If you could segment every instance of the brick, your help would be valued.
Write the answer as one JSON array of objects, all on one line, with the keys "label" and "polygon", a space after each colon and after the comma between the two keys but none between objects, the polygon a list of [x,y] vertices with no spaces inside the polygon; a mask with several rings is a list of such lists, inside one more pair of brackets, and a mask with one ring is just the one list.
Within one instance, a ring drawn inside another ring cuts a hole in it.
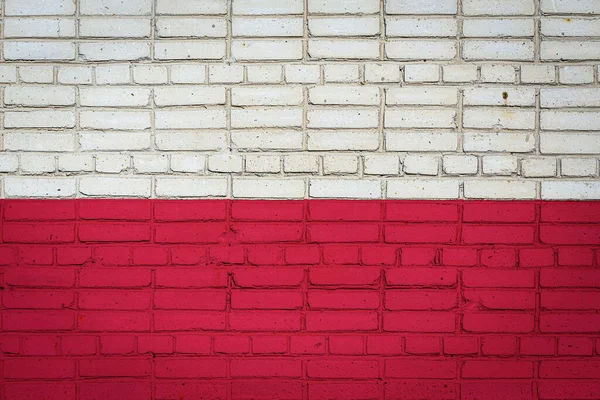
[{"label": "brick", "polygon": [[252,268],[248,268],[244,269],[235,269],[233,272],[233,280],[236,286],[246,288],[285,286],[298,286],[304,281],[304,270],[296,268],[285,268],[287,269],[277,268],[262,269]]},{"label": "brick", "polygon": [[135,337],[131,335],[112,335],[108,336],[100,336],[100,354],[119,355],[125,355],[134,353],[135,349]]},{"label": "brick", "polygon": [[445,400],[455,398],[458,390],[456,385],[448,383],[445,381],[419,380],[395,380],[392,382],[387,382],[385,385],[385,397],[396,400],[400,400],[405,393],[412,393],[421,398]]},{"label": "brick", "polygon": [[517,344],[516,338],[512,336],[495,336],[491,337],[481,337],[481,349],[482,355],[507,356],[511,356],[516,354],[516,350]]},{"label": "brick", "polygon": [[325,268],[311,268],[309,271],[309,279],[311,284],[316,285],[340,285],[349,286],[372,285],[378,283],[380,276],[380,270],[376,268],[363,267],[361,268],[340,268],[329,267]]},{"label": "brick", "polygon": [[433,378],[442,379],[451,379],[456,377],[457,371],[456,361],[447,360],[432,361],[426,360],[405,360],[395,359],[397,360],[388,359],[385,363],[385,373],[386,377],[397,378],[410,378],[429,379]]},{"label": "brick", "polygon": [[394,291],[388,290],[385,295],[385,308],[389,310],[448,310],[457,307],[457,297],[455,292],[449,291],[425,291],[421,290],[403,291]]},{"label": "brick", "polygon": [[481,313],[473,313],[465,314],[463,318],[463,329],[468,332],[493,333],[525,333],[532,332],[534,327],[534,320],[533,315],[525,314],[519,314],[506,312],[501,314]]},{"label": "brick", "polygon": [[442,259],[444,265],[453,266],[473,266],[477,264],[478,260],[477,250],[473,248],[451,247],[447,247],[442,249]]},{"label": "brick", "polygon": [[75,374],[75,360],[63,358],[12,358],[4,361],[7,370],[5,374],[6,378],[11,379],[63,379],[74,378]]},{"label": "brick", "polygon": [[452,269],[438,268],[404,268],[402,269],[390,269],[385,272],[386,280],[386,284],[394,286],[420,286],[424,287],[447,286],[452,286],[456,284],[457,279],[456,270]]},{"label": "brick", "polygon": [[405,340],[405,350],[407,354],[418,355],[423,355],[440,354],[442,347],[442,343],[439,337],[424,336],[422,337],[407,337]]},{"label": "brick", "polygon": [[245,399],[243,400],[260,399],[276,398],[283,399],[295,399],[301,397],[304,389],[301,383],[296,381],[278,381],[270,379],[272,380],[244,381],[234,381],[231,387],[232,399]]},{"label": "brick", "polygon": [[327,244],[323,246],[323,260],[325,264],[358,264],[359,260],[359,247],[351,245],[331,245]]},{"label": "brick", "polygon": [[308,291],[308,304],[311,309],[377,309],[379,306],[379,294],[374,291],[352,291],[337,290],[333,291]]},{"label": "brick", "polygon": [[287,350],[287,338],[283,336],[252,336],[252,349],[253,353],[258,354],[284,354]]},{"label": "brick", "polygon": [[437,263],[438,253],[437,248],[401,248],[401,265],[421,265],[425,266],[427,265],[431,266]]},{"label": "brick", "polygon": [[64,288],[68,288],[73,286],[75,282],[75,278],[73,270],[67,269],[32,268],[31,268],[21,268],[17,269],[8,269],[4,274],[4,283],[8,286],[37,287]]},{"label": "brick", "polygon": [[233,377],[285,377],[296,378],[301,376],[301,364],[300,360],[288,359],[234,359],[231,363],[231,373]]},{"label": "brick", "polygon": [[452,313],[440,312],[388,312],[383,314],[383,330],[389,332],[417,332],[434,333],[455,332],[455,317]]},{"label": "brick", "polygon": [[389,243],[454,243],[456,240],[456,227],[452,225],[415,224],[407,224],[405,225],[389,225],[385,226],[384,231],[385,241]]},{"label": "brick", "polygon": [[325,311],[321,312],[315,311],[311,311],[306,313],[306,330],[311,332],[318,331],[371,331],[377,329],[377,313],[368,311]]},{"label": "brick", "polygon": [[540,331],[544,333],[556,332],[559,333],[589,333],[597,330],[600,320],[596,314],[580,314],[558,313],[554,314],[542,313],[540,317]]},{"label": "brick", "polygon": [[92,355],[97,353],[96,344],[96,338],[93,336],[88,336],[78,335],[76,336],[63,336],[61,339],[61,349],[63,354],[68,356],[71,355]]},{"label": "brick", "polygon": [[554,253],[553,249],[549,248],[532,248],[528,249],[519,249],[519,265],[522,267],[553,266],[554,264]]},{"label": "brick", "polygon": [[191,383],[187,383],[184,385],[177,383],[160,382],[156,384],[156,396],[160,398],[171,398],[181,396],[194,398],[195,397],[201,397],[205,396],[209,398],[222,399],[226,397],[227,390],[227,386],[223,384]]},{"label": "brick", "polygon": [[481,262],[482,266],[489,267],[497,267],[508,268],[516,266],[517,262],[515,250],[501,249],[496,249],[494,250],[481,250]]},{"label": "brick", "polygon": [[367,353],[370,354],[397,355],[402,353],[402,338],[398,336],[392,335],[394,336],[367,336]]},{"label": "brick", "polygon": [[151,365],[148,359],[122,358],[113,358],[111,359],[81,360],[79,362],[79,374],[83,377],[145,377],[150,375],[150,371]]},{"label": "brick", "polygon": [[540,271],[540,287],[589,287],[593,288],[600,286],[600,275],[596,270],[582,269],[549,269]]},{"label": "brick", "polygon": [[463,294],[464,300],[481,306],[487,309],[509,310],[511,309],[516,310],[535,309],[535,293],[528,291],[507,291],[495,290],[491,291],[471,290],[466,290]]},{"label": "brick", "polygon": [[58,344],[58,340],[57,336],[29,336],[23,338],[23,344],[22,342],[23,352],[22,350],[23,355],[57,355]]},{"label": "brick", "polygon": [[248,337],[226,336],[224,337],[215,337],[214,347],[215,349],[215,353],[232,354],[239,354],[248,353],[250,350],[250,342]]},{"label": "brick", "polygon": [[324,360],[313,360],[307,362],[307,374],[309,378],[336,378],[343,377],[347,379],[356,379],[379,378],[379,364],[377,361],[357,360],[332,361]]},{"label": "brick", "polygon": [[520,337],[520,354],[525,355],[551,355],[555,354],[556,340],[552,337]]},{"label": "brick", "polygon": [[343,383],[328,383],[310,382],[308,388],[309,398],[313,399],[322,400],[334,398],[347,398],[350,396],[363,399],[376,399],[379,395],[379,389],[377,383],[365,383],[361,382]]},{"label": "brick", "polygon": [[483,396],[490,399],[499,400],[507,398],[518,398],[527,399],[533,396],[532,387],[531,383],[518,380],[496,381],[489,380],[480,382],[474,381],[466,382],[461,385],[461,394],[465,399],[474,400]]},{"label": "brick", "polygon": [[138,336],[138,353],[143,354],[147,353],[158,354],[169,354],[173,353],[174,349],[174,344],[173,337],[169,336]]},{"label": "brick", "polygon": [[580,337],[558,337],[558,354],[561,355],[586,356],[589,356],[593,354],[594,346],[594,342],[592,338]]},{"label": "brick", "polygon": [[247,311],[245,312],[234,312],[230,313],[229,324],[231,330],[238,331],[298,331],[300,328],[300,314],[292,312],[282,311]]},{"label": "brick", "polygon": [[462,239],[464,243],[471,244],[481,243],[484,244],[524,244],[533,243],[534,237],[534,231],[533,226],[519,225],[485,225],[465,224],[462,228]]},{"label": "brick", "polygon": [[444,354],[449,355],[469,355],[478,354],[479,348],[477,337],[461,336],[449,336],[443,338],[443,346]]},{"label": "brick", "polygon": [[50,243],[70,243],[74,242],[75,228],[73,224],[60,224],[46,223],[42,224],[12,223],[5,223],[2,227],[3,240],[7,243],[33,243],[37,244]]},{"label": "brick", "polygon": [[237,290],[231,292],[231,307],[237,309],[297,309],[302,307],[302,294],[296,291],[276,291],[272,289],[261,291]]},{"label": "brick", "polygon": [[555,226],[543,224],[540,227],[540,239],[543,243],[556,244],[579,245],[592,245],[600,243],[600,225],[569,225]]},{"label": "brick", "polygon": [[128,224],[106,223],[99,224],[93,223],[83,223],[79,225],[78,233],[78,237],[81,242],[111,242],[115,241],[122,242],[145,242],[150,241],[151,235],[151,226],[144,224]]},{"label": "brick", "polygon": [[120,312],[110,311],[86,311],[78,313],[77,317],[79,330],[84,331],[140,331],[149,330],[150,326],[150,316],[148,313],[127,311]]}]

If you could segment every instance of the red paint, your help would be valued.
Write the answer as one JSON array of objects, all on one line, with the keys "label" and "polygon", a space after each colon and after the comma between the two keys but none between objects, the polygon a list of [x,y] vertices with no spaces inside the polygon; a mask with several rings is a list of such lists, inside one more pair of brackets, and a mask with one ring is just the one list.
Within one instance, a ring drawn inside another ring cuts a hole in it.
[{"label": "red paint", "polygon": [[600,392],[600,202],[404,201],[251,201],[112,200],[0,200],[0,296],[2,303],[0,334],[0,399],[100,400],[197,399],[429,399],[594,399]]}]

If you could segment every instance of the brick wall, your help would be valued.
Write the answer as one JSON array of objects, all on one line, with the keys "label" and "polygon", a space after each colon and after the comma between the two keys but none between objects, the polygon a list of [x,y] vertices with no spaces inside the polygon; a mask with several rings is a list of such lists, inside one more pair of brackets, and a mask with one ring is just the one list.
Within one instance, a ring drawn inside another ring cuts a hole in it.
[{"label": "brick wall", "polygon": [[454,198],[599,199],[598,158],[600,151],[600,88],[597,83],[600,59],[600,7],[597,0],[355,0],[347,1],[325,0],[4,0],[1,12],[0,121],[2,132],[0,158],[3,197],[131,197],[338,198]]},{"label": "brick wall", "polygon": [[0,334],[0,399],[100,400],[271,399],[594,399],[600,391],[600,203],[560,202],[297,201],[5,200],[2,205],[2,239],[0,246],[1,327]]}]

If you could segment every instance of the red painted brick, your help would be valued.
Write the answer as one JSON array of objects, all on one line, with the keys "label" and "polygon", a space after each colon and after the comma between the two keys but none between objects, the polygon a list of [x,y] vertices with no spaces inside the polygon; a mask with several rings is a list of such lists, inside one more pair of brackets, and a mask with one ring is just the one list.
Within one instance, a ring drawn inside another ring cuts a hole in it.
[{"label": "red painted brick", "polygon": [[209,260],[211,264],[218,265],[243,264],[245,259],[245,254],[244,247],[235,245],[229,245],[227,246],[215,247],[211,247],[208,249],[209,253]]},{"label": "red painted brick", "polygon": [[231,307],[237,309],[298,309],[302,307],[303,300],[300,292],[292,290],[283,291],[279,290],[268,289],[266,290],[233,290],[231,293]]},{"label": "red painted brick", "polygon": [[146,242],[150,241],[151,235],[151,227],[147,224],[125,223],[81,223],[78,229],[78,237],[81,242]]},{"label": "red painted brick", "polygon": [[600,391],[600,381],[596,380],[543,380],[538,383],[538,395],[540,399],[545,400],[551,399],[556,400],[594,399]]},{"label": "red painted brick", "polygon": [[379,202],[350,200],[352,201],[320,200],[316,200],[308,203],[308,219],[314,221],[378,221],[381,217],[381,203]]},{"label": "red painted brick", "polygon": [[135,337],[132,335],[111,335],[107,336],[100,336],[100,353],[103,355],[127,355],[135,353]]},{"label": "red painted brick", "polygon": [[41,221],[74,220],[76,215],[75,212],[76,202],[72,200],[35,200],[30,199],[26,200],[4,200],[4,220],[9,221]]},{"label": "red painted brick", "polygon": [[50,247],[37,247],[21,248],[19,250],[19,263],[22,265],[49,265],[53,264],[53,249]]},{"label": "red painted brick", "polygon": [[462,368],[462,378],[499,379],[522,378],[533,378],[533,363],[529,361],[503,360],[470,360],[464,362]]},{"label": "red painted brick", "polygon": [[526,249],[519,249],[519,262],[521,267],[544,267],[553,266],[555,261],[554,258],[554,250],[551,248],[530,248]]},{"label": "red painted brick", "polygon": [[151,364],[149,359],[145,358],[121,358],[91,359],[83,359],[79,361],[79,375],[82,377],[92,378],[109,377],[146,377],[150,375]]},{"label": "red painted brick", "polygon": [[377,329],[378,322],[377,313],[369,311],[311,311],[306,313],[306,330],[314,332],[317,331],[371,331]]},{"label": "red painted brick", "polygon": [[250,341],[249,337],[239,336],[217,336],[214,341],[214,345],[215,353],[226,354],[242,354],[249,353],[250,349]]},{"label": "red painted brick", "polygon": [[302,264],[319,264],[321,257],[321,251],[319,247],[315,245],[309,245],[307,246],[293,246],[285,248],[285,262],[288,264],[293,264],[297,265]]},{"label": "red painted brick", "polygon": [[309,360],[307,363],[307,376],[310,378],[325,378],[366,379],[379,378],[379,365],[378,361],[355,359],[345,360]]},{"label": "red painted brick", "polygon": [[485,201],[481,202],[467,202],[463,203],[463,222],[469,222],[533,222],[535,219],[535,204],[531,202],[497,201]]},{"label": "red painted brick", "polygon": [[349,267],[345,268],[325,267],[327,268],[311,268],[309,271],[309,279],[311,284],[316,285],[337,285],[352,286],[373,285],[378,283],[380,279],[381,271],[377,268],[368,267],[354,268]]},{"label": "red painted brick", "polygon": [[80,309],[101,310],[142,310],[149,309],[151,301],[150,300],[151,296],[149,292],[131,291],[91,291],[83,290],[79,292],[79,300],[78,304]]},{"label": "red painted brick", "polygon": [[311,309],[379,309],[380,301],[379,291],[338,290],[326,291],[319,291],[315,290],[308,292],[308,304]]},{"label": "red painted brick", "polygon": [[209,222],[200,224],[184,223],[155,224],[155,239],[157,243],[218,243],[220,238],[224,236],[226,232],[226,224]]},{"label": "red painted brick", "polygon": [[73,243],[75,239],[75,224],[69,224],[45,223],[37,224],[33,223],[4,223],[2,226],[3,238],[4,242],[9,243],[55,244],[66,243]]},{"label": "red painted brick", "polygon": [[472,355],[477,354],[479,350],[479,346],[478,342],[477,337],[471,336],[462,336],[448,336],[443,338],[443,350],[445,355],[455,356],[456,355]]},{"label": "red painted brick", "polygon": [[459,215],[459,208],[457,202],[433,202],[411,201],[388,201],[384,203],[386,210],[385,219],[389,221],[422,222],[420,221],[458,221]]},{"label": "red painted brick", "polygon": [[6,309],[59,309],[74,308],[75,304],[75,299],[73,291],[66,291],[34,289],[28,290],[12,289],[1,294],[3,304]]},{"label": "red painted brick", "polygon": [[520,355],[554,355],[555,351],[556,341],[554,337],[547,337],[543,336],[539,337],[531,336],[520,337]]},{"label": "red painted brick", "polygon": [[499,268],[508,268],[515,267],[517,264],[516,254],[515,250],[509,249],[492,249],[488,250],[481,250],[481,262],[482,266],[486,267]]},{"label": "red painted brick", "polygon": [[325,354],[326,350],[325,341],[325,336],[292,336],[290,339],[290,354]]},{"label": "red painted brick", "polygon": [[[232,400],[267,400],[271,399],[286,400],[295,400],[302,399],[302,395],[304,391],[304,386],[301,382],[295,381],[285,381],[270,379],[246,381],[246,380],[232,382],[231,389],[231,396]],[[207,396],[206,398],[217,398]]]},{"label": "red painted brick", "polygon": [[317,382],[311,382],[308,386],[308,393],[309,399],[314,400],[348,399],[350,398],[359,399],[379,399],[379,388],[377,383],[362,382],[340,383],[327,382],[323,383]]},{"label": "red painted brick", "polygon": [[533,331],[534,327],[534,316],[529,314],[525,314],[510,312],[504,312],[502,313],[466,313],[463,318],[463,330],[468,332],[485,333],[528,333]]},{"label": "red painted brick", "polygon": [[442,342],[440,337],[430,336],[410,337],[406,337],[405,342],[405,350],[407,354],[416,355],[440,355],[442,348]]},{"label": "red painted brick", "polygon": [[0,265],[15,265],[17,262],[17,252],[14,248],[10,247],[8,247],[0,246]]},{"label": "red painted brick", "polygon": [[463,293],[464,300],[485,309],[496,310],[518,310],[535,309],[535,291],[505,291],[495,289],[497,290],[465,290]]},{"label": "red painted brick", "polygon": [[58,337],[54,335],[51,336],[45,335],[41,336],[26,336],[22,338],[22,355],[35,355],[50,356],[57,355],[58,351]]},{"label": "red painted brick", "polygon": [[419,380],[394,380],[385,383],[385,400],[402,400],[406,399],[406,394],[409,393],[417,399],[440,400],[447,400],[456,399],[458,391],[457,389],[457,385],[447,381],[438,381],[417,379]]},{"label": "red painted brick", "polygon": [[236,200],[231,203],[231,217],[233,220],[252,221],[300,221],[303,219],[304,201],[289,201],[285,202],[252,200]]},{"label": "red painted brick", "polygon": [[200,336],[196,335],[177,335],[175,339],[176,341],[176,353],[193,354],[210,354],[211,346],[211,338],[208,336]]},{"label": "red painted brick", "polygon": [[94,336],[80,335],[74,336],[61,336],[61,348],[64,355],[71,355],[75,356],[82,355],[92,355],[96,354],[96,339]]},{"label": "red painted brick", "polygon": [[456,240],[456,235],[457,229],[455,225],[451,224],[406,224],[404,225],[386,225],[384,229],[384,235],[386,243],[454,243]]},{"label": "red painted brick", "polygon": [[115,265],[120,266],[129,265],[131,261],[131,247],[119,246],[101,245],[94,248],[94,260],[96,265],[101,266],[110,266]]},{"label": "red painted brick", "polygon": [[576,245],[596,245],[600,244],[600,224],[596,225],[586,225],[582,224],[576,225],[552,225],[542,224],[540,227],[540,240],[542,243],[553,244]]},{"label": "red painted brick", "polygon": [[592,333],[600,331],[600,314],[591,313],[581,314],[558,313],[554,314],[542,313],[540,316],[540,331],[546,333]]},{"label": "red painted brick", "polygon": [[64,247],[57,247],[57,263],[60,265],[82,265],[92,260],[92,251],[91,247],[73,247],[68,246]]},{"label": "red painted brick", "polygon": [[301,242],[303,239],[303,225],[299,223],[245,223],[240,222],[232,224],[230,229],[234,234],[236,239],[243,243],[267,243],[290,242]]},{"label": "red painted brick", "polygon": [[530,288],[534,287],[534,275],[533,271],[525,270],[516,271],[514,270],[507,271],[501,270],[464,270],[462,273],[462,282],[467,287],[492,288]]},{"label": "red painted brick", "polygon": [[176,269],[158,269],[156,272],[156,287],[181,288],[192,288],[215,287],[226,287],[228,278],[227,272],[223,270],[213,270],[187,269],[180,268]]},{"label": "red painted brick", "polygon": [[154,309],[177,310],[225,310],[226,304],[226,293],[224,290],[220,291],[215,290],[209,291],[188,290],[184,291],[180,290],[155,290],[153,298]]},{"label": "red painted brick", "polygon": [[386,265],[391,266],[396,265],[398,256],[397,257],[398,249],[394,246],[366,246],[361,248],[361,260],[364,265]]},{"label": "red painted brick", "polygon": [[478,260],[477,249],[473,248],[465,247],[444,247],[442,255],[443,265],[452,266],[475,266]]},{"label": "red painted brick", "polygon": [[516,337],[512,336],[499,336],[495,335],[493,336],[486,336],[481,338],[481,349],[482,355],[489,356],[512,356],[516,354],[516,350],[517,342]]},{"label": "red painted brick", "polygon": [[391,335],[392,336],[384,335],[378,336],[369,336],[367,339],[367,354],[395,355],[401,354],[403,349],[402,340],[401,336]]},{"label": "red painted brick", "polygon": [[299,312],[275,311],[234,311],[230,313],[229,324],[230,329],[234,331],[282,331],[300,331],[300,322],[301,316]]},{"label": "red painted brick", "polygon": [[79,273],[79,285],[82,287],[93,287],[138,288],[150,286],[151,282],[151,271],[147,269],[134,269],[112,268],[104,268],[102,269],[82,269]]},{"label": "red painted brick", "polygon": [[75,272],[71,269],[67,269],[35,268],[10,268],[4,274],[4,283],[9,286],[34,287],[68,288],[73,286],[75,282]]},{"label": "red painted brick", "polygon": [[358,246],[344,245],[324,245],[323,248],[323,260],[325,264],[359,264],[359,252],[360,248]]},{"label": "red painted brick", "polygon": [[49,357],[43,358],[36,358],[29,357],[25,358],[8,358],[4,360],[4,377],[8,379],[63,379],[74,378],[75,374],[75,359],[63,358],[53,358]]},{"label": "red painted brick", "polygon": [[593,355],[594,349],[595,344],[593,338],[585,337],[558,337],[558,354],[568,356],[566,355],[577,356],[589,356]]},{"label": "red painted brick", "polygon": [[438,290],[434,291],[430,290],[416,289],[418,290],[386,291],[385,298],[385,308],[392,311],[399,310],[449,310],[458,306],[457,292],[448,290]]},{"label": "red painted brick", "polygon": [[272,359],[240,358],[231,360],[231,373],[232,377],[250,377],[254,378],[273,377],[281,377],[296,378],[300,377],[302,373],[301,368],[301,360],[297,359]]},{"label": "red painted brick", "polygon": [[600,222],[600,202],[595,201],[567,202],[554,201],[552,202],[543,202],[541,205],[541,221],[546,222],[580,222],[584,223],[595,222]]},{"label": "red painted brick", "polygon": [[316,243],[339,242],[349,243],[366,242],[379,242],[379,224],[369,223],[355,224],[349,223],[338,223],[313,223],[307,226],[307,238],[309,242]]},{"label": "red painted brick", "polygon": [[20,343],[21,341],[19,336],[13,335],[8,336],[4,335],[0,337],[0,352],[4,354],[20,354]]},{"label": "red painted brick", "polygon": [[137,247],[133,249],[133,265],[166,265],[168,261],[168,249],[161,247],[147,247]]},{"label": "red painted brick", "polygon": [[399,268],[397,269],[388,269],[385,273],[387,284],[395,286],[420,286],[425,287],[448,286],[454,286],[457,281],[457,274],[455,269],[439,268]]},{"label": "red painted brick", "polygon": [[456,377],[457,373],[457,366],[455,361],[451,360],[435,360],[413,359],[387,359],[385,363],[385,376],[391,378],[406,378],[429,379],[451,379]]},{"label": "red painted brick", "polygon": [[242,269],[235,269],[233,272],[233,281],[236,286],[248,288],[265,287],[289,287],[298,286],[304,281],[304,270],[299,268],[246,268]]},{"label": "red painted brick", "polygon": [[174,342],[173,337],[169,336],[145,335],[147,336],[138,336],[138,353],[143,354],[149,353],[156,354],[169,354],[173,353],[174,349]]},{"label": "red painted brick", "polygon": [[253,353],[258,354],[284,354],[287,350],[287,338],[284,336],[252,336],[252,349]]},{"label": "red painted brick", "polygon": [[197,200],[168,200],[164,201],[156,201],[153,203],[154,209],[154,218],[158,221],[182,221],[186,222],[191,221],[222,221],[226,219],[227,205],[225,201]]},{"label": "red painted brick", "polygon": [[116,311],[85,311],[78,313],[77,318],[78,327],[80,331],[94,331],[98,332],[105,331],[117,331],[121,332],[134,331],[144,331],[150,329],[151,322],[149,313],[134,311],[124,311],[120,312]]},{"label": "red painted brick", "polygon": [[454,332],[456,329],[456,317],[453,313],[445,312],[388,312],[383,314],[383,327],[384,331],[393,332],[410,332],[439,333]]},{"label": "red painted brick", "polygon": [[401,251],[401,264],[411,266],[430,266],[435,264],[436,262],[438,250],[435,248],[403,248]]},{"label": "red painted brick", "polygon": [[461,384],[461,400],[476,400],[480,399],[493,400],[504,400],[508,399],[519,400],[528,400],[533,398],[532,387],[531,382],[520,380],[486,380],[484,381],[466,381]]},{"label": "red painted brick", "polygon": [[84,382],[79,383],[79,400],[120,400],[124,399],[133,400],[146,400],[151,398],[151,382],[142,382],[138,381],[124,382],[116,382],[112,381],[108,382]]},{"label": "red painted brick", "polygon": [[540,378],[547,379],[600,379],[600,361],[576,360],[545,360],[540,362],[540,368],[539,372]]},{"label": "red painted brick", "polygon": [[271,245],[255,245],[247,248],[248,263],[252,265],[264,266],[265,265],[284,265],[284,248],[278,245],[277,246]]},{"label": "red painted brick", "polygon": [[178,311],[171,310],[167,311],[154,311],[154,328],[158,331],[187,331],[206,330],[221,331],[225,329],[226,322],[224,313],[205,311]]},{"label": "red painted brick", "polygon": [[329,336],[329,348],[330,354],[337,355],[362,355],[364,352],[364,341],[362,336]]},{"label": "red painted brick", "polygon": [[183,383],[179,382],[168,383],[158,382],[156,384],[156,399],[200,399],[227,400],[227,384],[208,383],[204,380],[202,383],[188,382]]},{"label": "red painted brick", "polygon": [[6,400],[37,400],[41,399],[50,400],[76,400],[76,388],[75,383],[60,383],[56,382],[34,383],[21,383],[12,382],[4,384],[4,395]]},{"label": "red painted brick", "polygon": [[151,202],[147,200],[141,200],[137,199],[125,200],[97,199],[83,199],[78,201],[79,215],[81,219],[88,220],[116,220],[139,221],[146,221],[151,219]]},{"label": "red painted brick", "polygon": [[558,264],[561,266],[591,266],[593,263],[594,253],[592,249],[579,247],[562,247],[558,249]]},{"label": "red painted brick", "polygon": [[529,244],[534,242],[534,227],[530,225],[484,225],[464,224],[462,227],[462,241],[467,244]]},{"label": "red painted brick", "polygon": [[540,271],[540,286],[545,287],[565,287],[572,288],[579,287],[600,288],[600,271],[587,269],[544,269]]},{"label": "red painted brick", "polygon": [[545,309],[570,310],[593,310],[600,309],[600,292],[567,291],[543,291],[541,294],[541,307]]}]

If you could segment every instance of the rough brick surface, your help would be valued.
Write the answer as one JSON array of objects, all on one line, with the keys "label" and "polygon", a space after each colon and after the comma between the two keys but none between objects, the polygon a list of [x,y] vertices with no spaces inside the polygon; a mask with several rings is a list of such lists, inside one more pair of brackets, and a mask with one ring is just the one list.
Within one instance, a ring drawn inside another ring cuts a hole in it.
[{"label": "rough brick surface", "polygon": [[2,238],[0,245],[0,296],[2,308],[0,339],[0,399],[110,400],[115,399],[357,399],[597,399],[600,377],[600,276],[598,260],[600,249],[598,203],[536,202],[277,201],[257,202],[223,200],[171,201],[5,200],[0,203]]}]

